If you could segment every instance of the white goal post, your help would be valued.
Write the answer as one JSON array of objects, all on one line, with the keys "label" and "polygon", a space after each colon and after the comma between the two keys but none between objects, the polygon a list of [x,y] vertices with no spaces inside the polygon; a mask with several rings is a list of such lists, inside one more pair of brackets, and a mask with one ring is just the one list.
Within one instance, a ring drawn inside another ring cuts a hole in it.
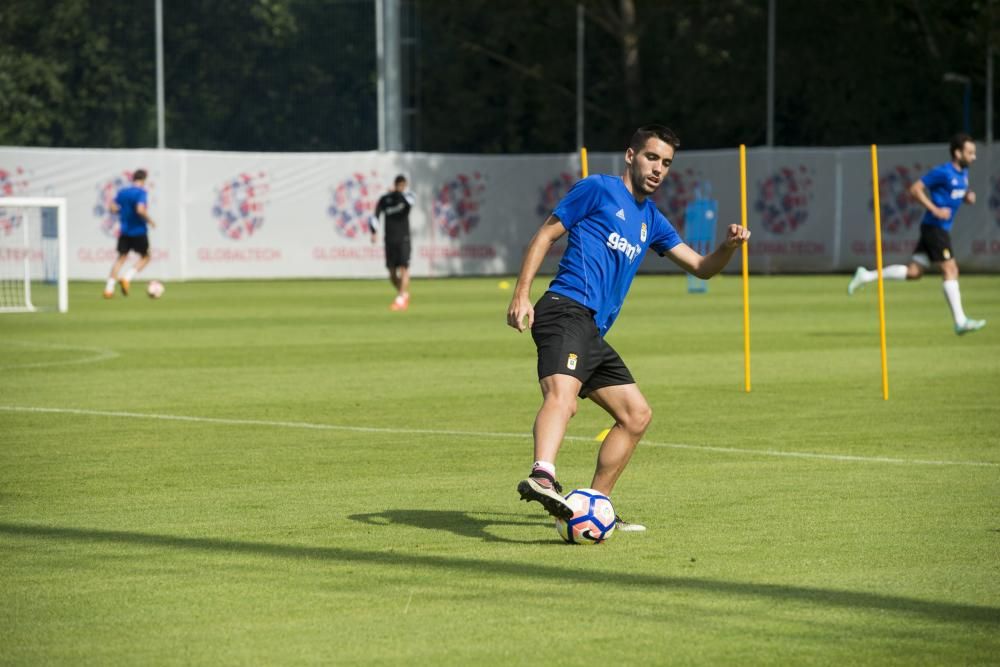
[{"label": "white goal post", "polygon": [[60,197],[0,197],[0,312],[31,312],[46,308],[46,295],[53,292],[49,307],[65,313],[68,309],[67,248],[67,199]]}]

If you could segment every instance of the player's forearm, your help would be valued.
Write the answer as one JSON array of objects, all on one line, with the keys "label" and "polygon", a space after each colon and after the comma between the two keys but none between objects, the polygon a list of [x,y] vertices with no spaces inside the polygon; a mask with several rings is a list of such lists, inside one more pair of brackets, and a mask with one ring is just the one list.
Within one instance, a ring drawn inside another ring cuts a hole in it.
[{"label": "player's forearm", "polygon": [[928,197],[921,181],[917,181],[910,189],[910,193],[924,208],[933,213],[938,208]]},{"label": "player's forearm", "polygon": [[515,289],[515,294],[530,298],[530,291],[531,285],[546,255],[553,244],[551,240],[536,233],[525,253]]},{"label": "player's forearm", "polygon": [[736,250],[736,246],[731,246],[727,243],[722,243],[713,252],[708,255],[704,256],[694,273],[697,278],[704,279],[708,279],[716,275],[724,269],[728,264]]}]

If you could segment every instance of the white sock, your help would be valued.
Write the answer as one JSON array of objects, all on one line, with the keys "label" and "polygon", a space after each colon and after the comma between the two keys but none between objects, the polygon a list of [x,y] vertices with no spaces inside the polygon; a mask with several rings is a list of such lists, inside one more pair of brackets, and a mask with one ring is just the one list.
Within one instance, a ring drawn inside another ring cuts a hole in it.
[{"label": "white sock", "polygon": [[532,468],[535,469],[539,469],[543,470],[549,474],[554,478],[556,477],[556,469],[554,464],[544,461],[535,461]]},{"label": "white sock", "polygon": [[[892,265],[883,268],[883,278],[890,280],[907,280],[907,266],[903,265]],[[875,279],[877,279],[877,271],[876,275]]]},{"label": "white sock", "polygon": [[[883,268],[883,278],[887,280],[906,280],[907,272],[907,267],[904,265],[892,265]],[[861,276],[863,284],[877,281],[878,277],[878,270],[868,270]]]},{"label": "white sock", "polygon": [[956,325],[963,325],[967,319],[962,306],[958,280],[944,280],[942,285],[945,297],[952,312],[953,318]]},{"label": "white sock", "polygon": [[130,267],[126,272],[124,276],[124,280],[131,282],[134,278],[137,272],[135,267]]},{"label": "white sock", "polygon": [[115,288],[116,284],[116,279],[108,277],[105,289],[106,292],[113,292]]}]

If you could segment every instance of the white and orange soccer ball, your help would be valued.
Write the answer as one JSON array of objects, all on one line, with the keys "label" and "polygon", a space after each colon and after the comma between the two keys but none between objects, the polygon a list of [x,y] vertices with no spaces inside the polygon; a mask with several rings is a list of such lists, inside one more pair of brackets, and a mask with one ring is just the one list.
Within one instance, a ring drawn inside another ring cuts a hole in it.
[{"label": "white and orange soccer ball", "polygon": [[566,500],[574,508],[574,516],[568,521],[556,519],[556,530],[565,541],[572,544],[599,544],[610,538],[614,531],[616,523],[616,513],[609,498],[595,489],[576,489],[567,495]]},{"label": "white and orange soccer ball", "polygon": [[164,284],[156,280],[150,280],[147,286],[147,293],[150,298],[157,299],[163,296],[165,290]]}]

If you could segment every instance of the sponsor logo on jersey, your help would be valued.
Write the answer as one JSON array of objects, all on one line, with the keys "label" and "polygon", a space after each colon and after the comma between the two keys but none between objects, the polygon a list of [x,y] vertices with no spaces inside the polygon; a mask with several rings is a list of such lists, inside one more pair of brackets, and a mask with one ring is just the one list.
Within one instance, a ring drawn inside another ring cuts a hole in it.
[{"label": "sponsor logo on jersey", "polygon": [[647,225],[645,222],[641,224],[640,237],[641,242],[645,242],[647,238]]},{"label": "sponsor logo on jersey", "polygon": [[956,188],[951,190],[951,199],[960,199],[964,197],[966,193],[966,189],[962,188]]},{"label": "sponsor logo on jersey", "polygon": [[566,365],[568,369],[572,370],[576,370],[578,357],[575,353],[569,353]]},{"label": "sponsor logo on jersey", "polygon": [[612,232],[609,236],[606,245],[613,250],[616,250],[625,254],[628,258],[630,262],[634,260],[641,248],[639,245],[633,245],[623,236],[616,232]]}]

